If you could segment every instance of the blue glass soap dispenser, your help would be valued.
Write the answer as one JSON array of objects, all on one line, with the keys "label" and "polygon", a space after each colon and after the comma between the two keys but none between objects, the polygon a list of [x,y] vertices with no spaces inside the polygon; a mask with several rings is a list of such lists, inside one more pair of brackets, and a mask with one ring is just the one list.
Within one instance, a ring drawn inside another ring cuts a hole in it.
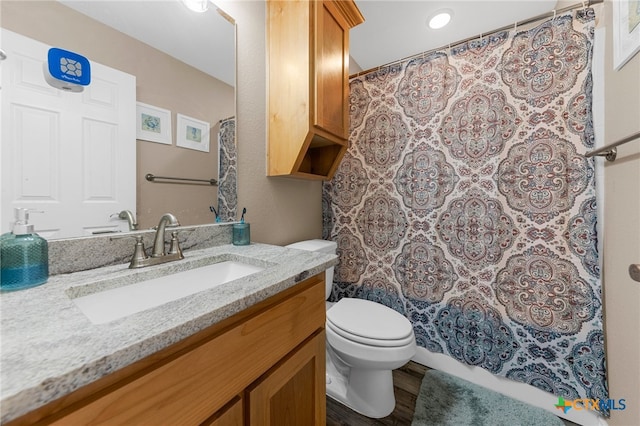
[{"label": "blue glass soap dispenser", "polygon": [[20,208],[15,208],[15,220],[12,233],[3,234],[0,238],[0,290],[4,292],[24,289],[43,284],[48,280],[48,244],[46,240],[35,233],[33,225],[28,223],[30,209]]}]

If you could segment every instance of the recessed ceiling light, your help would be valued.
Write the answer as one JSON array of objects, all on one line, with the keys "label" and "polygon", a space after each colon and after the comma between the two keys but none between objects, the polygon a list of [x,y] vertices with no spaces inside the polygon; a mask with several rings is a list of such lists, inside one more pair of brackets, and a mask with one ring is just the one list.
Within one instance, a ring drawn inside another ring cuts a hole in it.
[{"label": "recessed ceiling light", "polygon": [[182,0],[182,3],[189,9],[195,12],[202,13],[207,11],[209,7],[209,0]]},{"label": "recessed ceiling light", "polygon": [[452,16],[452,12],[448,10],[439,10],[429,19],[428,24],[431,29],[438,29],[442,28],[447,25],[450,21]]}]

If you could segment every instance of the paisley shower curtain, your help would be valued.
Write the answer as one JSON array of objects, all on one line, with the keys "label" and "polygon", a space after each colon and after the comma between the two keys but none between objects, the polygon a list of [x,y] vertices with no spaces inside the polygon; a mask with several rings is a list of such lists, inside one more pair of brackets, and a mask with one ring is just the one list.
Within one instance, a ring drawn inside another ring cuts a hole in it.
[{"label": "paisley shower curtain", "polygon": [[237,160],[236,137],[236,128],[235,117],[231,117],[220,121],[220,127],[218,135],[218,153],[219,157],[218,188],[218,214],[221,221],[225,222],[238,220],[237,215]]},{"label": "paisley shower curtain", "polygon": [[447,354],[459,361],[531,385],[567,399],[608,398],[605,378],[601,288],[596,236],[596,205],[593,161],[582,156],[595,143],[591,111],[591,72],[594,11],[587,9],[555,17],[530,29],[497,33],[367,73],[350,80],[351,131],[348,150],[333,179],[323,185],[323,238],[337,241],[339,257],[332,298],[356,297],[378,301],[405,315],[413,324],[418,344],[430,351]]}]

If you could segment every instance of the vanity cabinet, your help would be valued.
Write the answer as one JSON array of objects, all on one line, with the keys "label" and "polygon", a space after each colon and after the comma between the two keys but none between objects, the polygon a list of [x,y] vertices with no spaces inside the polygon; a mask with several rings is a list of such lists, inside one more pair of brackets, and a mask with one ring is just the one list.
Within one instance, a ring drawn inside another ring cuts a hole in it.
[{"label": "vanity cabinet", "polygon": [[309,179],[331,179],[348,146],[349,122],[349,29],[365,21],[353,0],[333,1],[309,0],[287,1],[272,0],[267,2],[268,72],[268,176],[291,176]]},{"label": "vanity cabinet", "polygon": [[9,424],[43,424],[66,425],[96,424],[121,425],[281,425],[285,424],[324,425],[326,413],[325,388],[325,331],[324,273],[305,280],[291,288],[202,331],[176,344],[20,418]]}]

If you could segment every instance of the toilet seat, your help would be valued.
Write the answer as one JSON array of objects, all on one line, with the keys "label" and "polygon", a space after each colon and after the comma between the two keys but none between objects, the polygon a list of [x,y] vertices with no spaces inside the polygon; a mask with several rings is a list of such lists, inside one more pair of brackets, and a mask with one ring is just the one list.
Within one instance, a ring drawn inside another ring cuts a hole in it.
[{"label": "toilet seat", "polygon": [[354,298],[343,298],[329,309],[326,313],[327,317],[326,326],[338,335],[348,340],[371,346],[386,347],[399,347],[411,344],[415,340],[412,326],[408,319],[394,310],[378,303],[367,300]]},{"label": "toilet seat", "polygon": [[413,335],[411,335],[403,339],[386,340],[374,339],[348,333],[332,324],[332,323],[327,320],[326,327],[332,331],[337,335],[349,341],[372,347],[380,347],[395,348],[410,345],[415,339]]}]

